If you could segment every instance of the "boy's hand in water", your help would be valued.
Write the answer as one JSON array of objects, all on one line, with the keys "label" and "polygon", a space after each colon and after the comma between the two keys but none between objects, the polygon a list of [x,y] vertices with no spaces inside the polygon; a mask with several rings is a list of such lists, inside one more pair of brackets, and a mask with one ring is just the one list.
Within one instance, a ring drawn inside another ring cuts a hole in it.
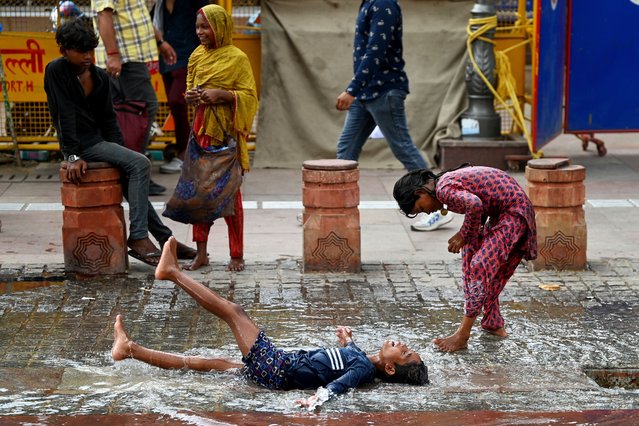
[{"label": "boy's hand in water", "polygon": [[336,330],[336,335],[338,339],[340,346],[345,346],[350,342],[352,342],[352,332],[350,328],[346,326],[338,326]]},{"label": "boy's hand in water", "polygon": [[308,398],[300,399],[299,399],[295,401],[295,403],[302,407],[307,408],[314,407],[316,404],[318,398],[317,394],[315,394]]},{"label": "boy's hand in water", "polygon": [[320,387],[313,396],[309,397],[310,398],[296,400],[295,403],[303,407],[307,408],[308,411],[312,411],[323,404],[325,402],[329,400],[331,396],[331,392],[326,388]]}]

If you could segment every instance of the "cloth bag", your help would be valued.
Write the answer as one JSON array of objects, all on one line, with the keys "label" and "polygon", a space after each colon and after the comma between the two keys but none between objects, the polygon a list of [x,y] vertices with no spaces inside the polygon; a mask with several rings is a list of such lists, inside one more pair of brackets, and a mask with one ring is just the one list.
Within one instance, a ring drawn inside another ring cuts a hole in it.
[{"label": "cloth bag", "polygon": [[236,142],[232,136],[224,132],[225,141],[224,146],[204,148],[199,145],[192,130],[188,143],[181,174],[171,199],[167,203],[162,215],[178,222],[189,224],[209,223],[221,217],[234,216],[234,204],[236,195],[242,183],[242,169],[239,161]]},{"label": "cloth bag", "polygon": [[124,139],[124,146],[137,152],[145,153],[145,143],[149,125],[148,120],[146,102],[142,101],[118,99],[113,102],[113,106],[116,114],[116,118]]},{"label": "cloth bag", "polygon": [[124,141],[124,146],[137,152],[144,154],[146,150],[146,138],[149,128],[147,105],[144,100],[129,99],[126,97],[119,80],[115,78],[110,78],[110,84],[112,93],[114,110],[116,114],[116,119],[120,128]]}]

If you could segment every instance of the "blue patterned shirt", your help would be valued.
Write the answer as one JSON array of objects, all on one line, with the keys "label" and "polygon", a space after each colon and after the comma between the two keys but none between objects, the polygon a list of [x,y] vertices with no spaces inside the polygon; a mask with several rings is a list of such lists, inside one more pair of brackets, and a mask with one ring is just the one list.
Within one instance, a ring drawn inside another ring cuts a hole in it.
[{"label": "blue patterned shirt", "polygon": [[376,98],[392,89],[400,89],[408,92],[408,79],[404,69],[402,38],[402,19],[401,10],[396,0],[363,0],[360,9],[356,23],[354,43],[354,76],[346,91],[359,100],[371,100]]}]

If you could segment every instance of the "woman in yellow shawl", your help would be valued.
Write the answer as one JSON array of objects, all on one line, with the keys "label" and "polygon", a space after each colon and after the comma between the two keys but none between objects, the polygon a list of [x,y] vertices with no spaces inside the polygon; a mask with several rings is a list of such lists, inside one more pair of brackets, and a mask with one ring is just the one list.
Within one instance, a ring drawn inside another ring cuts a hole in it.
[{"label": "woman in yellow shawl", "polygon": [[[231,18],[224,8],[217,5],[207,5],[198,11],[196,21],[196,33],[201,43],[190,56],[188,67],[186,101],[197,105],[193,128],[199,145],[205,148],[223,145],[225,138],[225,132],[233,136],[237,144],[242,171],[249,171],[247,139],[258,105],[256,87],[249,59],[241,50],[232,45],[233,22]],[[241,194],[239,188],[234,203],[234,215],[224,217],[228,229],[230,254],[231,258],[227,270],[240,271],[244,269],[243,248],[243,211]],[[194,270],[209,263],[207,252],[207,240],[212,222],[193,225],[193,239],[197,244],[197,255],[187,269]]]}]

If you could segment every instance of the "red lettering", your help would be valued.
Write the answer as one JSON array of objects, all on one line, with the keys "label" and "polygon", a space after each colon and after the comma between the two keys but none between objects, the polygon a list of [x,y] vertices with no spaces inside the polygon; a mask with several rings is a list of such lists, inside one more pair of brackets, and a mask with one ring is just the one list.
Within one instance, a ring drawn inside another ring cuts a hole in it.
[{"label": "red lettering", "polygon": [[35,92],[34,81],[27,81],[13,80],[11,81],[6,81],[7,92]]},{"label": "red lettering", "polygon": [[15,74],[18,68],[23,74],[36,73],[43,73],[43,59],[45,52],[36,40],[32,39],[28,39],[26,42],[26,49],[4,49],[0,50],[0,53],[4,55],[28,55],[29,59],[24,58],[20,59],[12,58],[7,58],[5,61],[5,67],[10,74]]}]

